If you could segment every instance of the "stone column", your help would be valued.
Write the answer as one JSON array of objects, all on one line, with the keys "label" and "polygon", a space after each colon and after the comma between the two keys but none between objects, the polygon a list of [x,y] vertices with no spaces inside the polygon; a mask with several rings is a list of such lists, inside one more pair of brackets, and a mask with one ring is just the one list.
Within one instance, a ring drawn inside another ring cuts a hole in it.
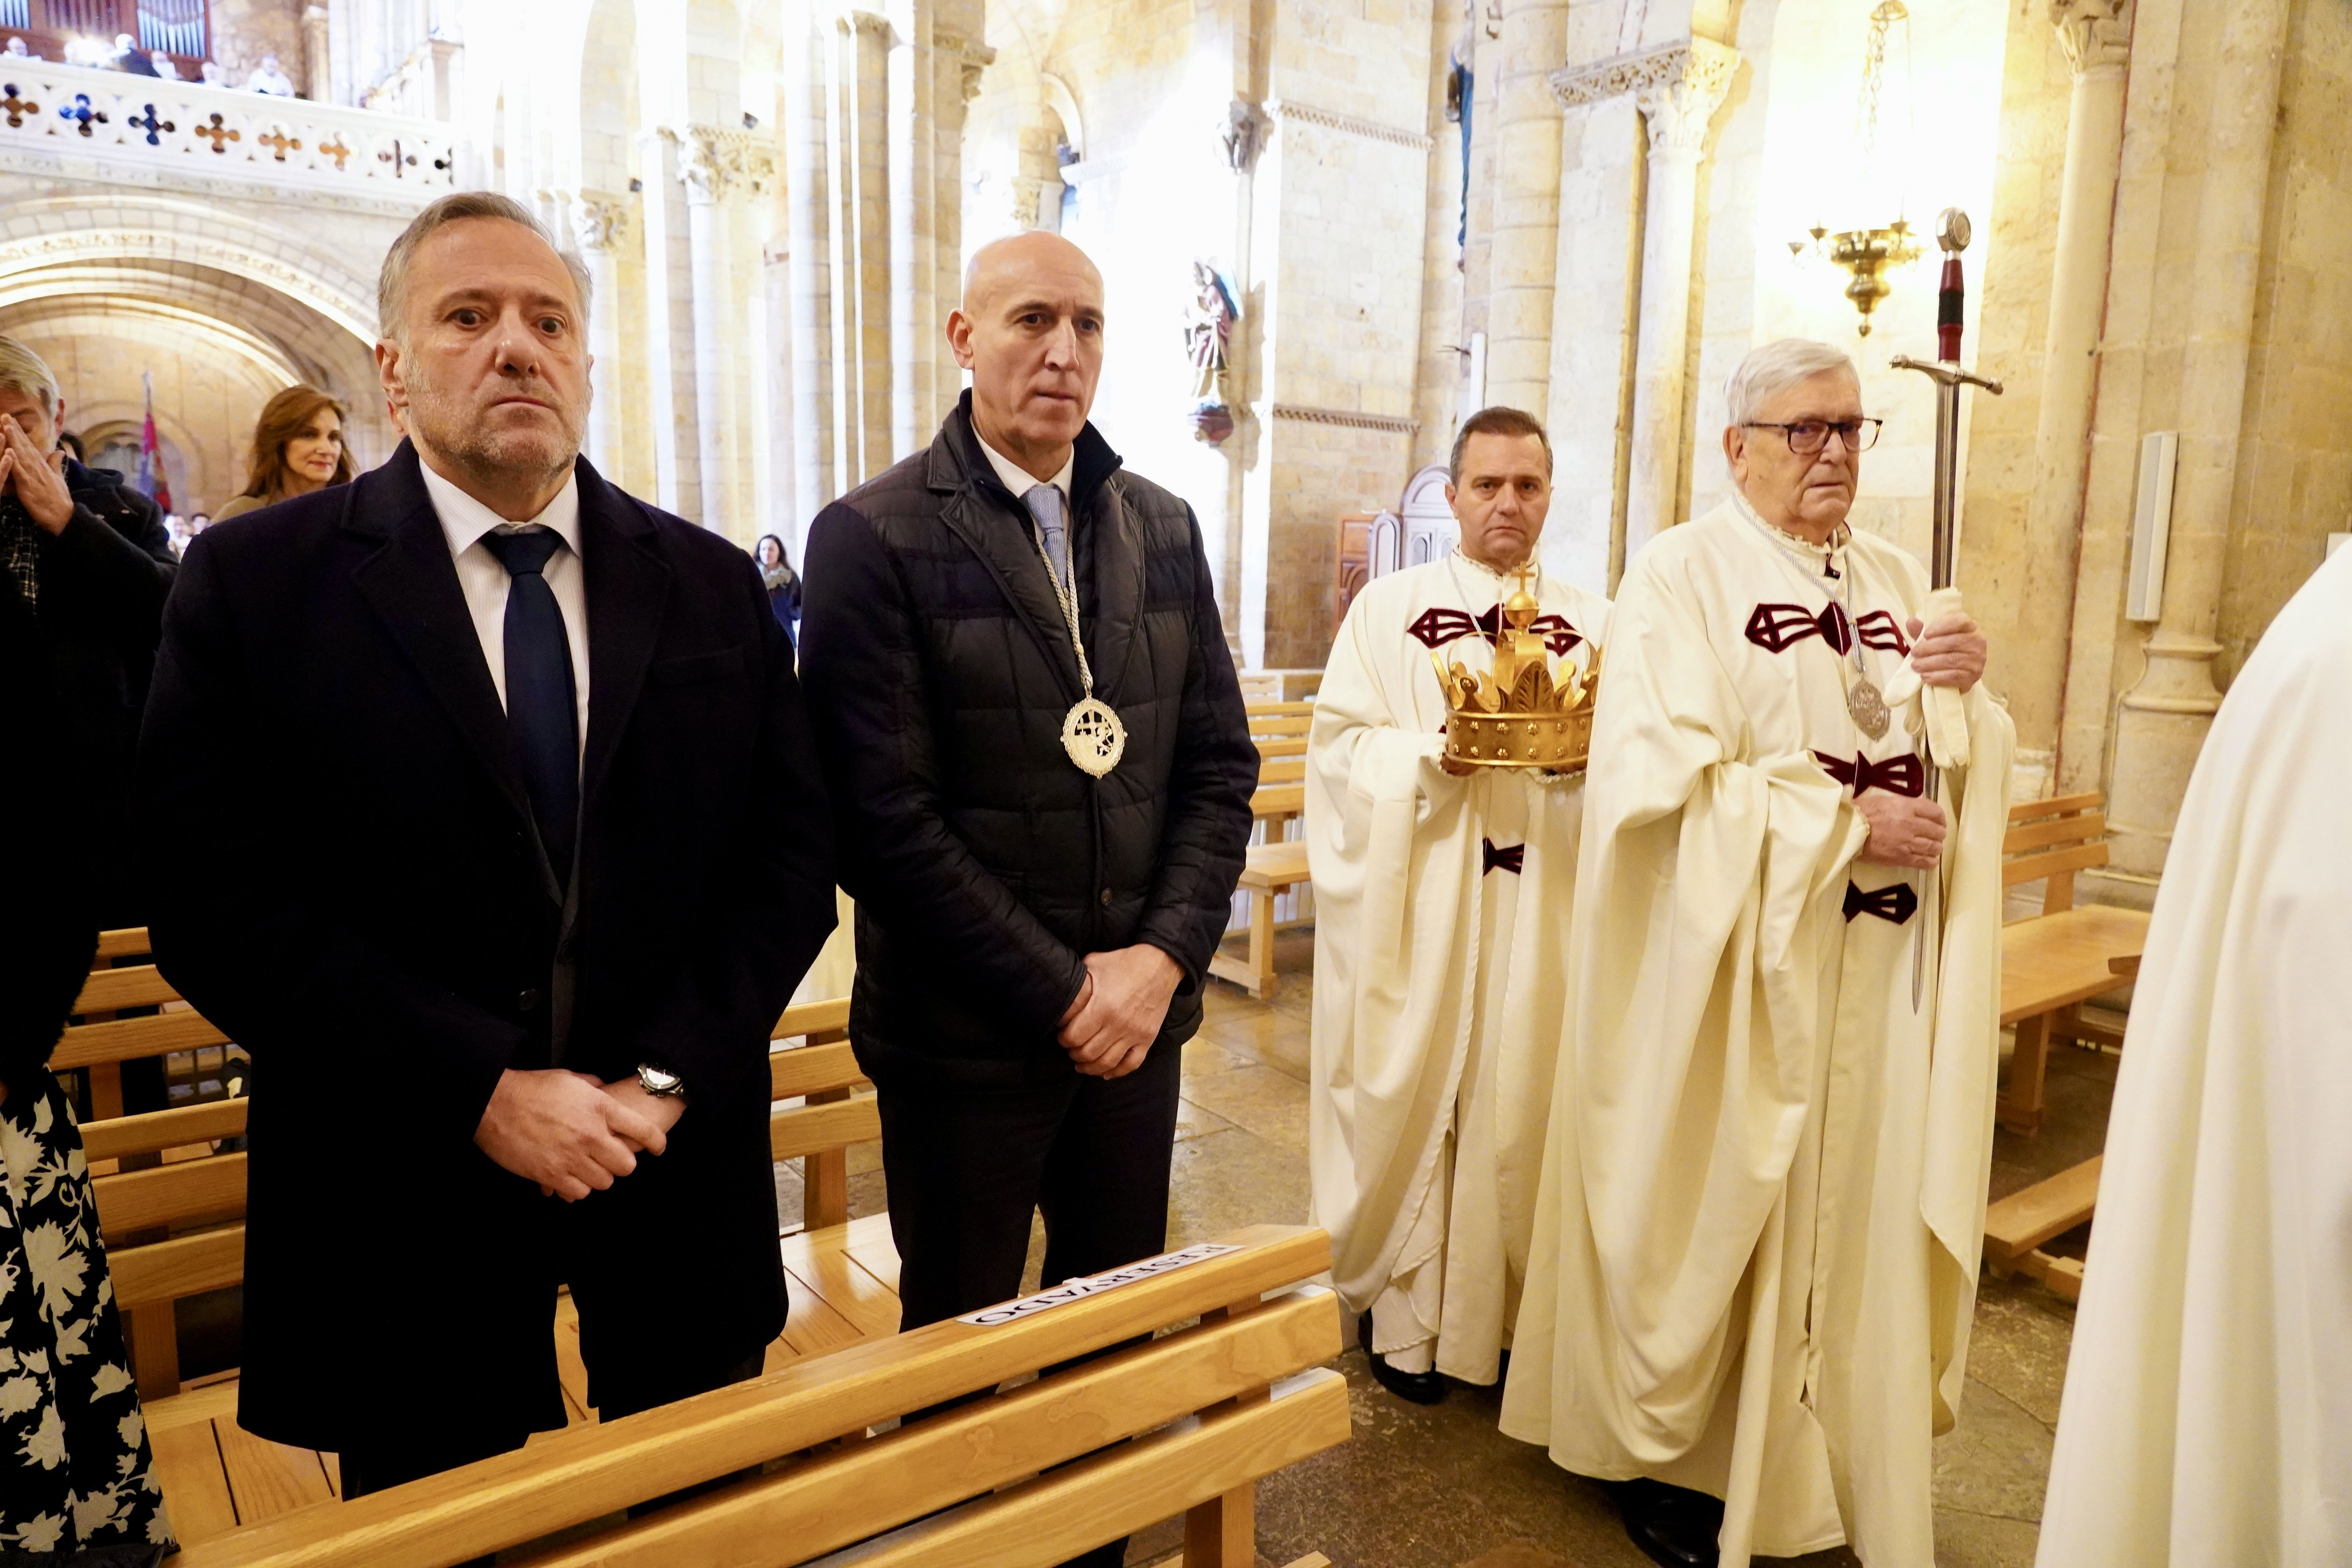
[{"label": "stone column", "polygon": [[961,378],[943,339],[946,317],[961,302],[962,265],[961,219],[963,185],[962,145],[969,104],[979,95],[984,71],[995,59],[995,50],[962,33],[941,26],[935,16],[932,26],[936,118],[931,137],[935,189],[948,195],[936,205],[932,216],[936,279],[932,324],[929,329],[930,405],[923,424],[933,430],[959,400]]},{"label": "stone column", "polygon": [[[2051,0],[2050,16],[2072,68],[2073,81],[2035,444],[2035,479],[2028,507],[2022,595],[2025,605],[2073,605],[2096,372],[2122,140],[2132,0]],[[2046,626],[2045,642],[2017,651],[2007,694],[2020,741],[2018,789],[2038,795],[2046,792],[2055,758],[2068,631],[2064,621]]]},{"label": "stone column", "polygon": [[691,126],[681,142],[677,173],[687,197],[692,331],[695,436],[701,504],[697,521],[709,529],[731,535],[738,531],[738,499],[729,458],[729,437],[734,427],[734,384],[729,370],[740,347],[733,327],[731,279],[728,258],[731,238],[728,198],[736,177],[730,149],[714,127]]},{"label": "stone column", "polygon": [[1501,74],[1497,96],[1496,195],[1493,208],[1488,317],[1488,401],[1534,411],[1547,407],[1560,181],[1561,110],[1549,81],[1549,63],[1564,58],[1567,5],[1563,0],[1503,0],[1498,47],[1479,52],[1482,68],[1490,58]]},{"label": "stone column", "polygon": [[797,528],[802,530],[835,494],[831,407],[831,315],[824,262],[830,245],[824,48],[814,16],[787,13],[782,60],[782,146],[791,353],[789,380],[793,459],[789,480]]},{"label": "stone column", "polygon": [[646,303],[644,325],[650,398],[648,409],[656,504],[683,517],[698,518],[704,510],[698,458],[688,430],[695,415],[690,226],[681,168],[681,141],[668,126],[656,126],[639,137]]},{"label": "stone column", "polygon": [[313,101],[324,103],[333,100],[330,15],[322,5],[313,4],[306,6],[299,18],[304,43],[305,93]]},{"label": "stone column", "polygon": [[2211,669],[2240,444],[2288,13],[2287,0],[2242,0],[2225,10],[2209,120],[2204,128],[2197,224],[2179,395],[2179,447],[2161,620],[2145,646],[2146,671],[2120,700],[2110,786],[2115,862],[2124,872],[2159,875],[2192,765],[2221,700]]},{"label": "stone column", "polygon": [[592,289],[588,326],[589,345],[594,363],[587,437],[591,462],[609,479],[619,483],[623,464],[621,400],[621,309],[617,252],[627,235],[629,206],[625,198],[583,191],[572,196],[569,214],[575,239],[586,264]]},{"label": "stone column", "polygon": [[1650,539],[1676,522],[1685,432],[1684,416],[1699,168],[1710,123],[1739,66],[1738,52],[1707,40],[1694,38],[1646,56],[1633,94],[1647,131],[1649,153],[1633,394],[1631,448],[1622,560],[1630,560]]},{"label": "stone column", "polygon": [[1550,429],[1558,474],[1576,477],[1556,489],[1542,551],[1546,567],[1595,591],[1614,588],[1616,563],[1612,556],[1622,541],[1631,427],[1630,395],[1640,282],[1642,155],[1643,133],[1633,98],[1601,68],[1570,68],[1551,79],[1564,106],[1562,177],[1548,405],[1539,412]]},{"label": "stone column", "polygon": [[898,0],[887,46],[887,164],[888,170],[891,461],[902,459],[929,441],[931,336],[936,280],[933,244],[937,204],[931,148],[934,115],[928,18],[910,0]]}]

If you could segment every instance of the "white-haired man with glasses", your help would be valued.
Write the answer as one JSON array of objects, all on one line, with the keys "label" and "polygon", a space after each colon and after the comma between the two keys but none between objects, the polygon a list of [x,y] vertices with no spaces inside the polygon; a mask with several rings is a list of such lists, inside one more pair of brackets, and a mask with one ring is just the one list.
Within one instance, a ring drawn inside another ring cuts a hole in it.
[{"label": "white-haired man with glasses", "polygon": [[[1693,1567],[1851,1545],[1869,1568],[1931,1568],[1930,1439],[1954,1421],[1972,1311],[1998,1055],[1999,863],[2013,730],[1980,683],[1987,645],[1964,615],[1922,623],[1930,585],[1919,561],[1848,523],[1863,452],[1876,435],[1852,361],[1832,346],[1788,339],[1754,351],[1730,378],[1725,447],[1735,493],[1711,512],[1660,537],[1630,565],[1615,605],[1586,791],[1570,996],[1530,1273],[1503,1424],[1571,1471],[1612,1482],[1630,1535],[1655,1563]],[[1941,767],[1922,739],[1920,683],[1960,692],[1971,766]]]}]

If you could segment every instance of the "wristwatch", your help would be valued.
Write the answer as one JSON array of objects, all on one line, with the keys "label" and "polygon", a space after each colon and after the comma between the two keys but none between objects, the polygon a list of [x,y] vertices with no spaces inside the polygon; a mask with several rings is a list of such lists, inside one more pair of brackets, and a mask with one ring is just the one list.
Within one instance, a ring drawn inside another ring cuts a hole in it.
[{"label": "wristwatch", "polygon": [[669,1069],[652,1063],[643,1063],[636,1069],[636,1077],[640,1086],[650,1097],[685,1100],[685,1084],[681,1077]]}]

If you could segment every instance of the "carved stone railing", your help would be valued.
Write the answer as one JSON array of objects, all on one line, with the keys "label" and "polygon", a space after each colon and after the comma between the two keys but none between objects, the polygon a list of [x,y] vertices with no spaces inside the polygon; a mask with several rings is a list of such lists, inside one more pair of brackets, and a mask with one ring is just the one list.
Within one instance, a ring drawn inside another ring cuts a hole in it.
[{"label": "carved stone railing", "polygon": [[422,205],[456,184],[456,154],[446,124],[406,116],[63,65],[16,62],[0,56],[0,167],[26,173],[120,178],[134,183],[222,189],[247,185],[293,192],[341,193],[374,203]]}]

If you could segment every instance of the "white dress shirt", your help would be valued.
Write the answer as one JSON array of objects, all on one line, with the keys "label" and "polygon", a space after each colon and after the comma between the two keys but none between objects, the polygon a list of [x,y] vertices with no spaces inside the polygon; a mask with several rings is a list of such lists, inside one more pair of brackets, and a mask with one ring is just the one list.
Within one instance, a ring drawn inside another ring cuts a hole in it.
[{"label": "white dress shirt", "polygon": [[1060,491],[1066,522],[1071,521],[1069,505],[1075,462],[1075,448],[1051,480],[1041,480],[995,448],[979,435],[975,425],[975,437],[1000,479],[1016,499],[1025,500],[1026,493],[1042,482],[1050,482]]},{"label": "white dress shirt", "polygon": [[576,470],[541,512],[526,523],[510,522],[437,473],[420,455],[420,471],[449,548],[460,586],[501,706],[507,701],[502,629],[511,579],[503,564],[480,540],[494,531],[514,532],[537,525],[551,529],[565,546],[551,553],[542,572],[563,619],[573,672],[579,741],[584,752],[589,710],[589,653]]}]

